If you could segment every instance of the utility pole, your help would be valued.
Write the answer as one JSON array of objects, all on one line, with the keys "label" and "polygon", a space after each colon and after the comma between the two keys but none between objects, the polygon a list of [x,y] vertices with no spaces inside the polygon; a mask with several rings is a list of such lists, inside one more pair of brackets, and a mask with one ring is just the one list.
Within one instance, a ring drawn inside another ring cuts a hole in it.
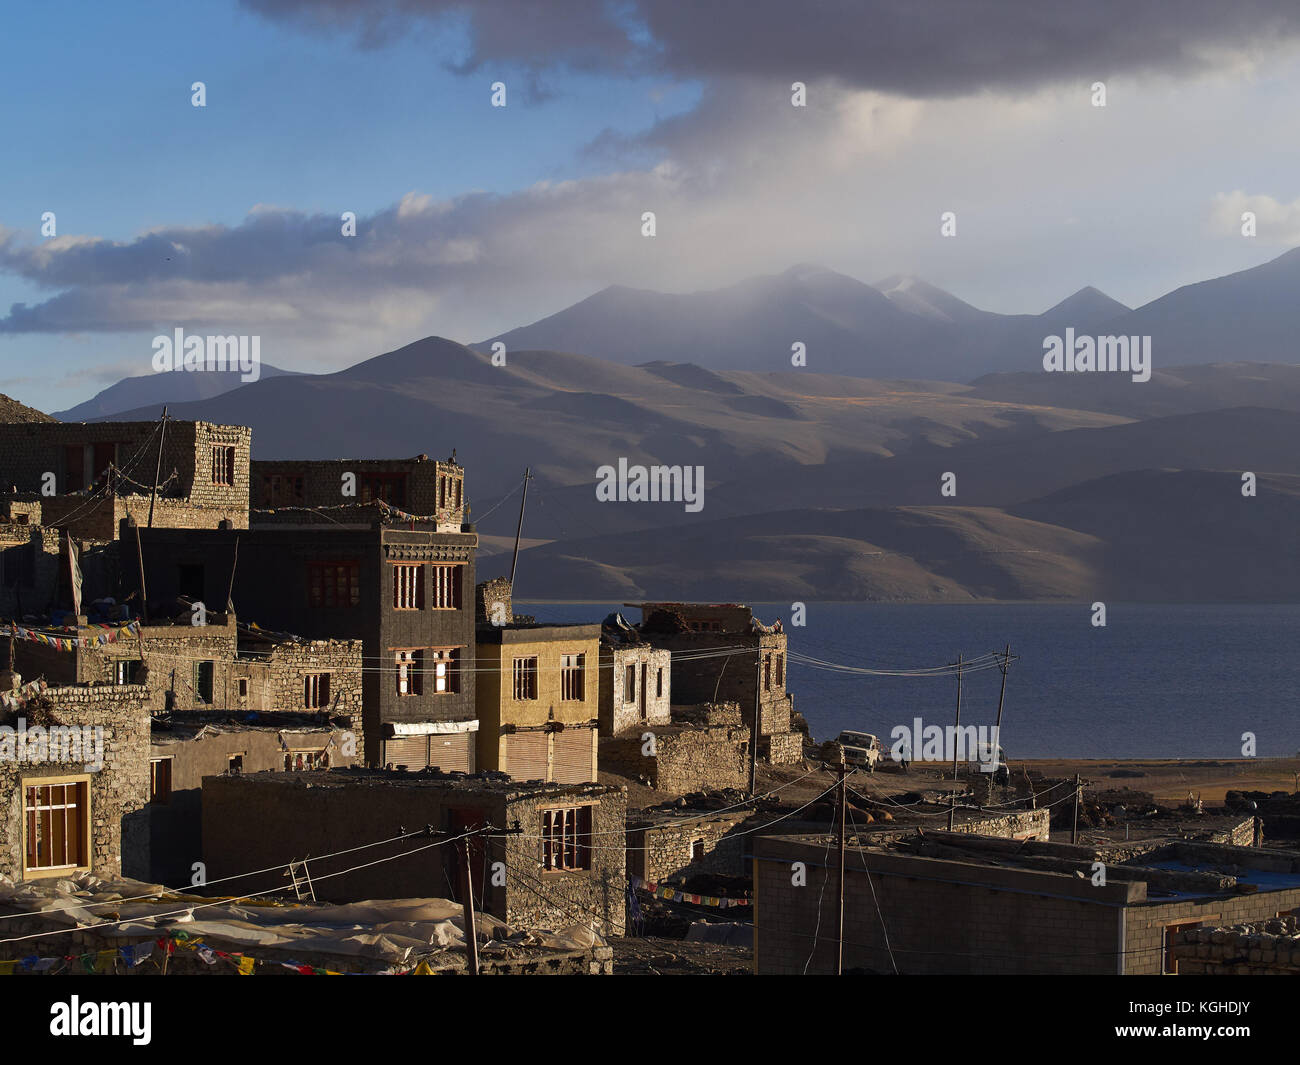
[{"label": "utility pole", "polygon": [[838,949],[837,968],[837,975],[843,975],[845,908],[846,842],[847,786],[847,765],[842,759],[838,767],[839,779],[839,896],[837,945]]},{"label": "utility pole", "polygon": [[957,783],[958,753],[960,745],[961,679],[963,656],[959,651],[956,666],[957,690],[956,713],[956,726],[953,739],[954,754],[953,761],[953,785],[948,822],[948,830],[952,831],[955,827],[956,789]]},{"label": "utility pole", "polygon": [[1071,841],[1073,845],[1078,842],[1078,821],[1081,791],[1081,779],[1079,774],[1076,774],[1073,810],[1073,820]]},{"label": "utility pole", "polygon": [[528,491],[528,483],[531,478],[530,467],[526,467],[522,495],[510,576],[511,590],[513,596],[513,591],[523,522]]},{"label": "utility pole", "polygon": [[161,418],[160,437],[156,463],[155,475],[151,492],[148,519],[148,527],[152,528],[154,513],[154,507],[159,484],[166,429],[166,423],[168,415],[168,407],[165,405]]},{"label": "utility pole", "polygon": [[141,616],[143,624],[148,624],[149,620],[147,601],[147,591],[141,541],[138,523],[132,515],[132,523],[134,527],[138,559],[141,602]]},{"label": "utility pole", "polygon": [[477,935],[473,888],[473,874],[471,862],[470,839],[468,835],[463,841],[463,854],[465,875],[464,912],[464,920],[468,970],[470,975],[479,975],[479,963],[477,945]]},{"label": "utility pole", "polygon": [[754,795],[756,790],[756,775],[757,753],[761,720],[762,666],[763,652],[760,640],[756,653],[755,694],[753,719],[750,742],[749,791],[750,798]]},{"label": "utility pole", "polygon": [[1002,678],[995,727],[993,737],[994,749],[992,754],[996,768],[1001,766],[1000,734],[1009,665],[1014,656],[1010,652],[1009,642],[1002,655],[1002,660],[999,665]]}]

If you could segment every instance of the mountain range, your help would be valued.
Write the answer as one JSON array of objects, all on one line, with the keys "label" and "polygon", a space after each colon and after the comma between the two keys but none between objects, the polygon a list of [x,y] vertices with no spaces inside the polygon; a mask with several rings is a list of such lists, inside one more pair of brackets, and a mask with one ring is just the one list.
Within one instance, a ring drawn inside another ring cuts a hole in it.
[{"label": "mountain range", "polygon": [[[1091,288],[1038,315],[993,316],[917,279],[893,276],[873,286],[806,265],[717,292],[680,296],[612,288],[543,321],[505,335],[506,365],[494,365],[489,349],[432,336],[329,374],[264,373],[258,381],[202,395],[168,390],[205,374],[128,379],[89,402],[106,408],[153,388],[136,408],[109,411],[114,419],[154,419],[165,402],[173,417],[252,425],[254,458],[348,458],[457,453],[466,466],[470,503],[481,534],[480,577],[508,569],[522,468],[532,469],[518,592],[524,598],[997,599],[1293,600],[1300,597],[1294,540],[1300,504],[1300,372],[1289,350],[1259,348],[1298,313],[1283,283],[1300,269],[1293,251],[1271,263],[1130,309]],[[991,337],[1040,347],[1045,329],[1129,332],[1141,320],[1186,339],[1186,364],[1162,362],[1144,384],[1119,374],[1045,374],[1036,350],[1020,370]],[[631,463],[704,467],[705,506],[693,514],[680,503],[604,503],[593,492],[598,466]],[[1217,353],[1201,341],[1216,315],[1238,323],[1243,335]],[[786,336],[808,343],[809,367],[790,367]],[[942,346],[962,333],[984,337],[959,349]],[[1256,474],[1256,496],[1241,493],[1245,472]],[[874,375],[882,364],[909,374]],[[948,473],[956,493],[940,491]]]}]

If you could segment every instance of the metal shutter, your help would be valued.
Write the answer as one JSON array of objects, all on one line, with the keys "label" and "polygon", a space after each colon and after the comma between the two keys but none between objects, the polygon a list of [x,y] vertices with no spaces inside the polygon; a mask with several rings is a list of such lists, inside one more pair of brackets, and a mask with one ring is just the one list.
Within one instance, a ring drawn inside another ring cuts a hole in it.
[{"label": "metal shutter", "polygon": [[560,783],[581,783],[594,781],[592,731],[590,727],[568,727],[562,731],[554,733],[554,781]]},{"label": "metal shutter", "polygon": [[403,765],[413,771],[425,768],[429,765],[428,748],[428,737],[420,735],[389,739],[385,741],[383,758],[386,764]]},{"label": "metal shutter", "polygon": [[517,780],[547,780],[548,746],[548,734],[543,731],[516,732],[507,737],[506,754],[506,769],[510,776]]},{"label": "metal shutter", "polygon": [[428,764],[449,772],[452,771],[473,772],[474,734],[467,732],[450,734],[433,734],[427,737],[429,747]]}]

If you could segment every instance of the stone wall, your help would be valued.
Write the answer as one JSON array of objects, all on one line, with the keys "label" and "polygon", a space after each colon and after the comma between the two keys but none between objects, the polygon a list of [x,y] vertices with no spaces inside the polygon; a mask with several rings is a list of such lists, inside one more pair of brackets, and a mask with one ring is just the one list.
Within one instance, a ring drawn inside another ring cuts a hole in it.
[{"label": "stone wall", "polygon": [[[626,789],[599,785],[522,784],[505,779],[347,769],[333,771],[206,777],[203,783],[203,845],[209,879],[237,876],[221,890],[241,894],[284,884],[280,874],[238,876],[248,870],[287,865],[289,861],[364,846],[364,851],[311,859],[308,868],[316,879],[318,899],[334,901],[415,897],[459,891],[464,844],[430,846],[427,838],[393,840],[400,825],[417,832],[424,826],[457,835],[465,826],[492,824],[511,832],[471,843],[471,868],[476,869],[476,905],[518,928],[561,928],[590,919],[603,934],[622,934],[625,920]],[[543,868],[542,814],[548,807],[592,807],[591,869],[580,871],[550,871]],[[505,884],[493,883],[492,862],[504,861]],[[387,858],[368,868],[355,868]]]},{"label": "stone wall", "polygon": [[[458,528],[465,519],[464,470],[459,464],[432,460],[423,455],[410,459],[280,460],[259,460],[252,463],[252,506],[259,509],[282,507],[325,507],[368,502],[374,497],[374,488],[380,488],[378,496],[397,508],[419,516],[445,515],[446,522]],[[343,495],[345,473],[354,475],[355,495]]]},{"label": "stone wall", "polygon": [[1300,975],[1300,926],[1295,915],[1285,915],[1270,920],[1230,927],[1190,929],[1178,934],[1171,948],[1180,975],[1257,975],[1279,974]]},{"label": "stone wall", "polygon": [[671,819],[653,815],[648,825],[630,824],[628,831],[628,873],[653,882],[705,874],[744,877],[749,871],[745,858],[746,836],[736,834],[749,815],[742,811],[708,816],[689,814]]},{"label": "stone wall", "polygon": [[17,618],[27,613],[44,614],[55,604],[58,591],[62,537],[58,530],[24,524],[9,523],[0,526],[0,617]]},{"label": "stone wall", "polygon": [[[602,644],[600,651],[600,729],[602,735],[613,736],[627,729],[648,725],[666,725],[671,723],[671,653],[664,649],[657,649],[648,644],[634,644],[607,646]],[[627,672],[630,667],[634,672],[634,682],[630,689],[627,684]]]},{"label": "stone wall", "polygon": [[24,815],[24,786],[38,783],[43,779],[85,779],[89,784],[90,824],[89,869],[98,875],[148,877],[149,843],[147,811],[150,789],[149,758],[149,717],[143,687],[136,685],[108,687],[79,686],[51,687],[25,707],[0,717],[0,723],[16,729],[22,717],[28,730],[59,725],[102,729],[103,765],[98,769],[87,769],[84,758],[75,762],[19,762],[9,759],[0,760],[0,790],[4,813],[0,820],[0,874],[19,880],[25,878]]},{"label": "stone wall", "polygon": [[[600,758],[602,767],[634,779],[647,781],[649,786],[673,794],[747,787],[749,775],[749,730],[745,727],[672,725],[640,730],[600,742]],[[646,738],[653,735],[653,744]]]}]

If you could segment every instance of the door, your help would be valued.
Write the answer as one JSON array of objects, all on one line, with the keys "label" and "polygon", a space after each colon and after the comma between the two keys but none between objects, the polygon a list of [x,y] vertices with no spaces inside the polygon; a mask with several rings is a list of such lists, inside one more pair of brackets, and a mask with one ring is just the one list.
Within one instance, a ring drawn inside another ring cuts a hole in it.
[{"label": "door", "polygon": [[[487,908],[484,902],[484,892],[487,886],[488,866],[486,859],[486,839],[482,836],[468,838],[469,871],[473,878],[475,910],[483,911]],[[456,840],[447,845],[446,865],[448,880],[454,891],[454,900],[463,902],[465,898],[466,876],[466,840]],[[467,831],[480,828],[486,825],[489,819],[486,809],[479,807],[458,807],[447,810],[447,830],[450,837],[458,836]]]},{"label": "door", "polygon": [[647,685],[648,673],[648,665],[642,662],[640,673],[640,681],[639,704],[640,717],[643,722],[647,717],[647,701],[648,689]]}]

